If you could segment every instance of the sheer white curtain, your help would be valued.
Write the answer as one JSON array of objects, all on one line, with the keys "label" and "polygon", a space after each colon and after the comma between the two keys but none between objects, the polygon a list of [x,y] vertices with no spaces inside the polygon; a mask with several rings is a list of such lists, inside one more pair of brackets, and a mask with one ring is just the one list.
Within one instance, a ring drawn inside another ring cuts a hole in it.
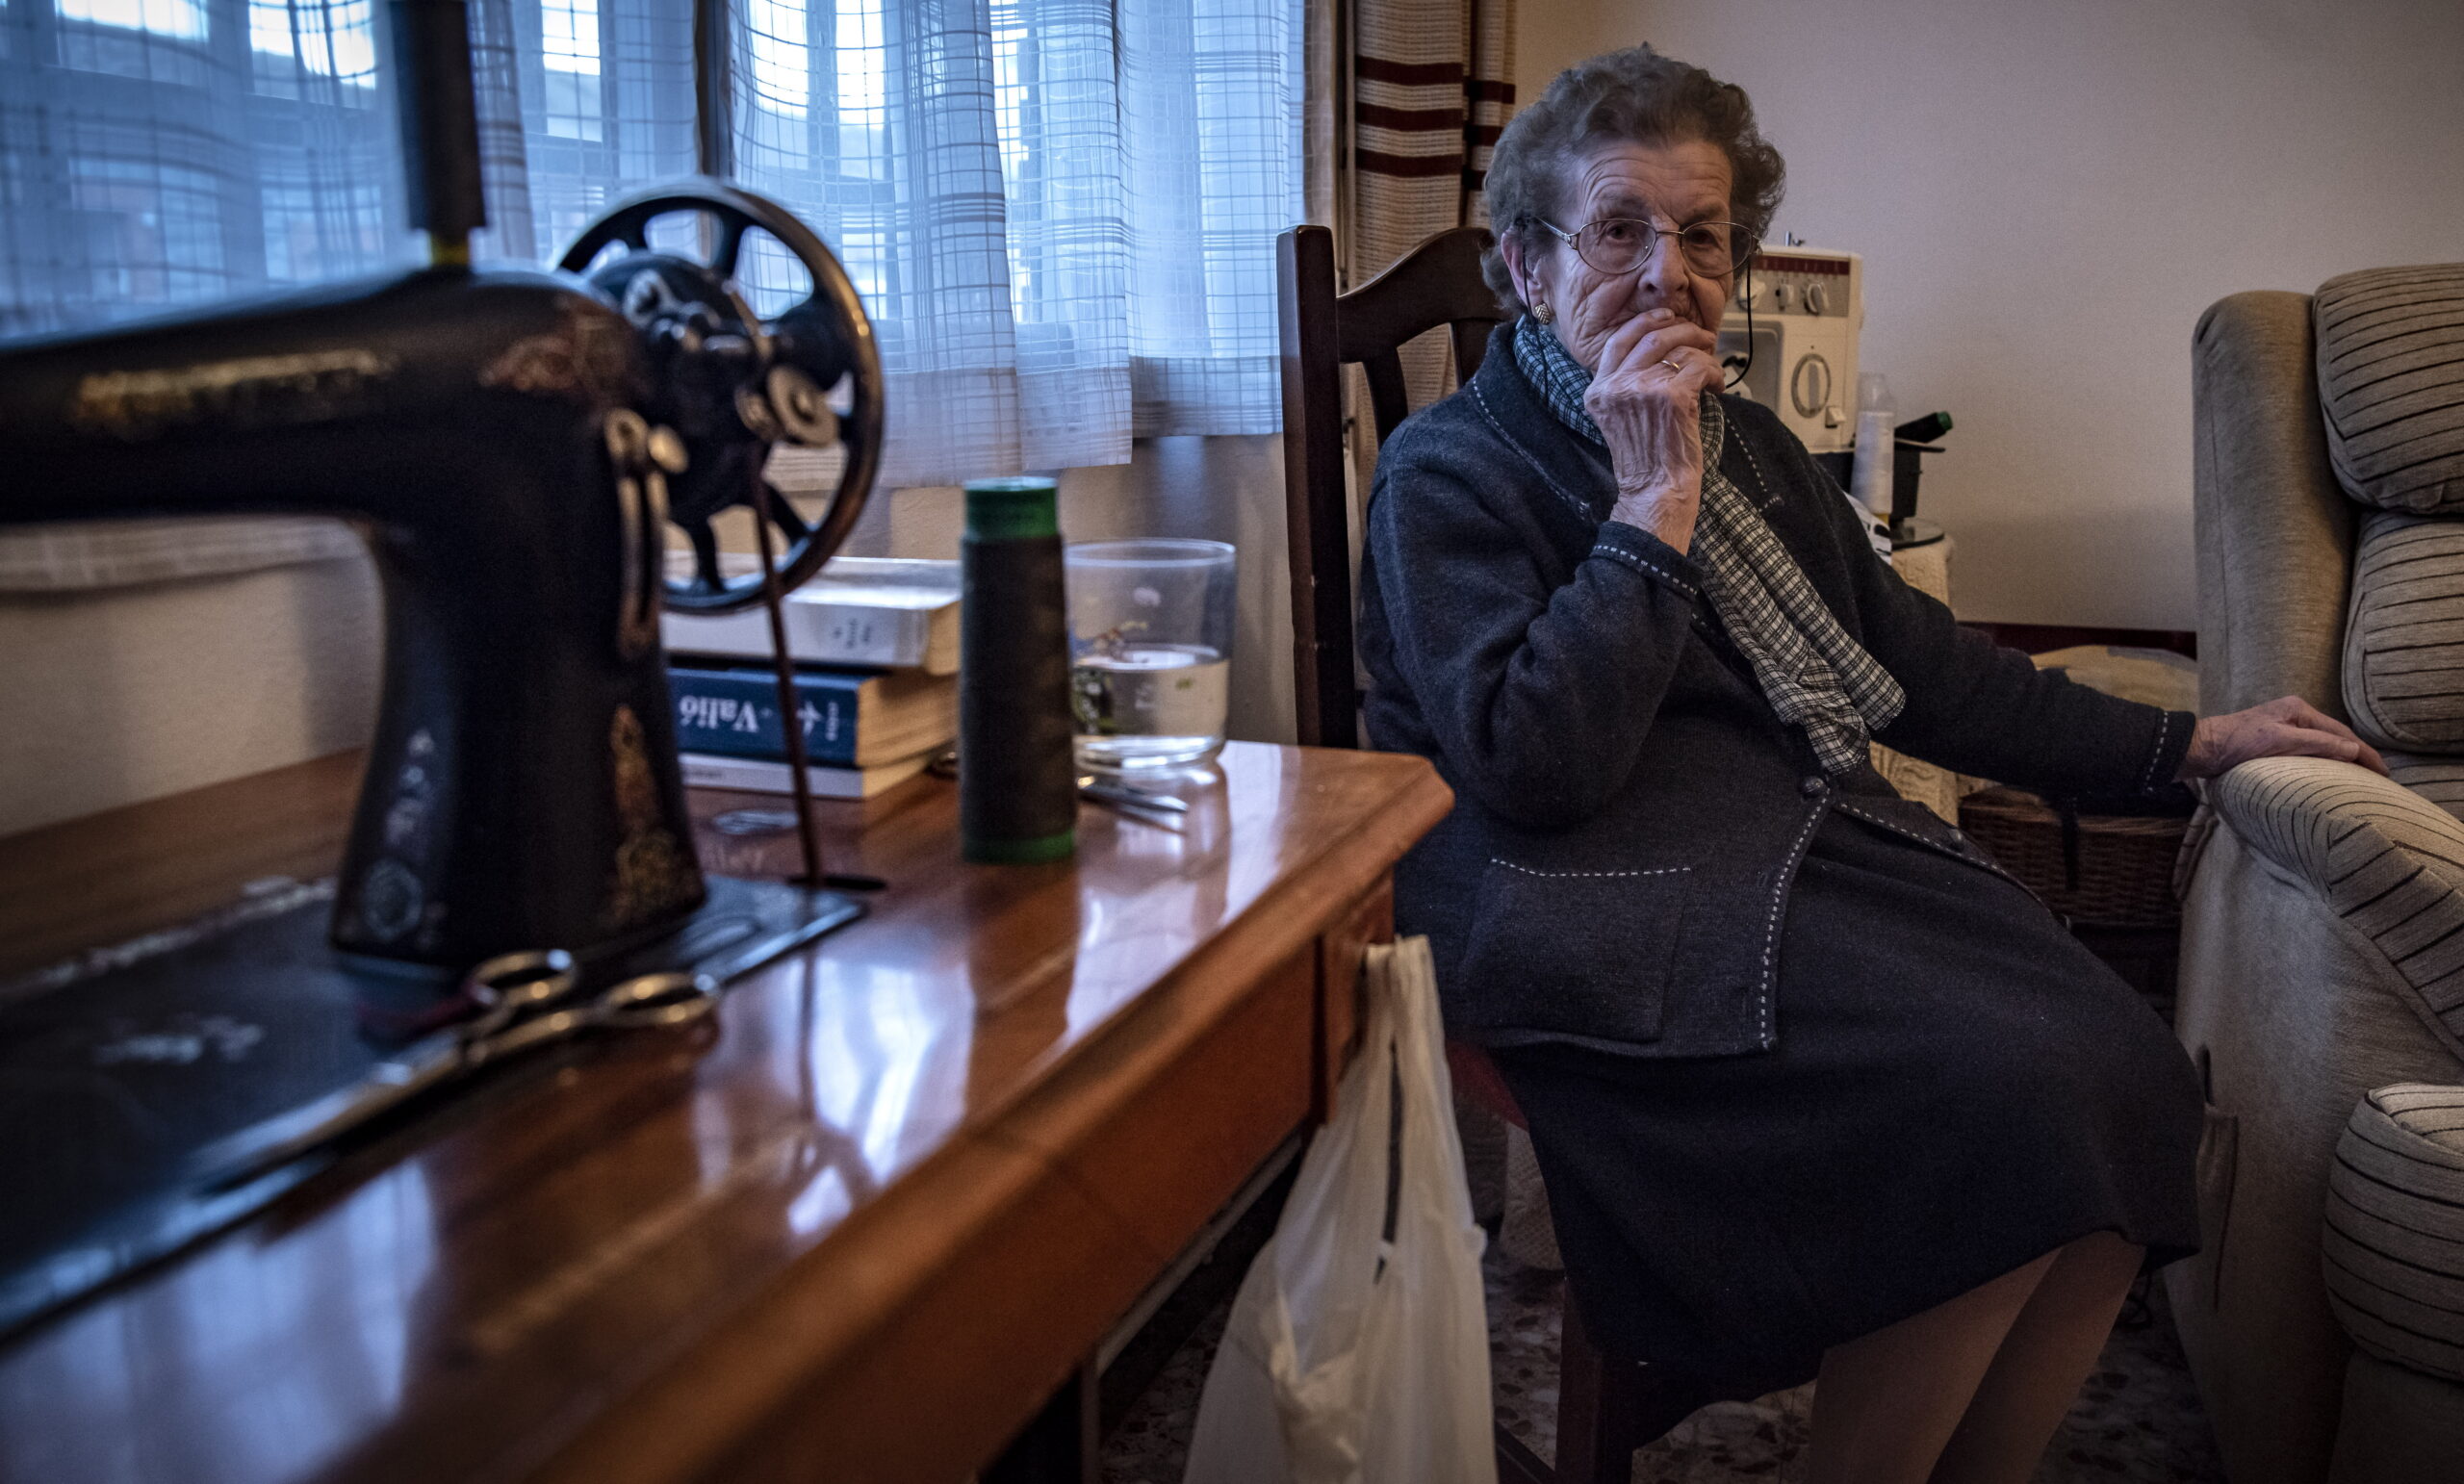
[{"label": "sheer white curtain", "polygon": [[[1279,425],[1274,234],[1303,217],[1301,0],[737,0],[732,129],[734,176],[801,213],[841,255],[880,325],[891,391],[887,484],[947,483],[976,474],[1126,461],[1132,434],[1270,432]],[[757,259],[749,270],[757,286],[775,266]]]},{"label": "sheer white curtain", "polygon": [[[980,474],[1125,461],[1133,434],[1270,432],[1279,423],[1273,235],[1303,217],[1303,0],[730,0],[732,176],[795,210],[840,253],[877,320],[892,383],[886,484],[943,483]],[[83,325],[408,261],[377,0],[0,0],[0,336]],[[471,0],[492,221],[478,252],[515,261],[549,258],[609,200],[694,168],[697,130],[691,0]],[[757,243],[743,271],[757,304],[798,291],[797,274]]]}]

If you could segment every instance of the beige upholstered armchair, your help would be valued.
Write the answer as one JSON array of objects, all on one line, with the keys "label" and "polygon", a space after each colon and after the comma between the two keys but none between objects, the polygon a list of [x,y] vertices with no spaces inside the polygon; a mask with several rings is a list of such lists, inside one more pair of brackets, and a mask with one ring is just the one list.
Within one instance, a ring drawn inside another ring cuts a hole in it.
[{"label": "beige upholstered armchair", "polygon": [[2233,1484],[2425,1484],[2464,1480],[2464,265],[2374,270],[2332,279],[2314,295],[2248,292],[2220,300],[2200,321],[2194,342],[2202,707],[2212,715],[2291,692],[2346,720],[2388,755],[2394,782],[2348,764],[2281,757],[2245,766],[2216,782],[2186,854],[2179,1029],[2207,1084],[2211,1120],[2199,1165],[2207,1250],[2169,1271],[2169,1292]]}]

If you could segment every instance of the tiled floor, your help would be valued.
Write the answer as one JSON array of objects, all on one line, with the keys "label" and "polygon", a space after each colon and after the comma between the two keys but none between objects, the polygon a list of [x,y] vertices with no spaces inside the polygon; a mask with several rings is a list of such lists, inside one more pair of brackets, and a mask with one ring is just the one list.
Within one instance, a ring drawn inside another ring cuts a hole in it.
[{"label": "tiled floor", "polygon": [[[2040,1484],[2222,1484],[2214,1444],[2162,1303],[2160,1288],[2153,1311],[2140,1323],[2118,1328],[2036,1476]],[[1810,1386],[1746,1403],[1707,1407],[1667,1438],[1637,1453],[1636,1484],[1721,1484],[1793,1480],[1801,1476],[1813,1392]],[[1493,1372],[1499,1416],[1545,1459],[1553,1451],[1556,1277],[1514,1265],[1493,1250],[1487,1265]],[[1178,1484],[1206,1365],[1222,1329],[1219,1313],[1179,1353],[1107,1443],[1103,1468],[1107,1484]]]}]

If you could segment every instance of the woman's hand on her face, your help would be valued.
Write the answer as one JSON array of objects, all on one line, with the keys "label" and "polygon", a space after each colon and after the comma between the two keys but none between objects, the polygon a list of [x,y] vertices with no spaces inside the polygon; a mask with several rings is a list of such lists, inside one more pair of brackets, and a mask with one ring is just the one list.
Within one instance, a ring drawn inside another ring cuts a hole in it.
[{"label": "woman's hand on her face", "polygon": [[1700,415],[1700,394],[1721,384],[1713,333],[1662,309],[1651,310],[1621,326],[1606,339],[1584,403],[1608,448],[1619,494],[1611,518],[1648,529],[1680,552],[1688,550],[1699,511],[1703,464]]},{"label": "woman's hand on her face", "polygon": [[2286,696],[2238,712],[2199,719],[2178,776],[2182,780],[2219,777],[2242,763],[2265,757],[2292,755],[2324,757],[2352,762],[2385,776],[2389,770],[2376,751],[2348,729],[2296,696]]}]

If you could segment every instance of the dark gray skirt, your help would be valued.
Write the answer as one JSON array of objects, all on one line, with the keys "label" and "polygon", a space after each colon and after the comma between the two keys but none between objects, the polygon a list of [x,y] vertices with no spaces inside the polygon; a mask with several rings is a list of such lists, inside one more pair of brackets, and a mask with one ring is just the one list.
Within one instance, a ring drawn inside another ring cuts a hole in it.
[{"label": "dark gray skirt", "polygon": [[2016,885],[1835,813],[1818,831],[1791,895],[1781,944],[1777,1048],[1764,1055],[1699,1060],[1637,1059],[1564,1045],[1499,1049],[1494,1057],[1528,1119],[1575,1296],[1590,1333],[1606,1348],[1682,1370],[1732,1394],[1751,1395],[1811,1378],[1826,1348],[1932,1308],[2089,1233],[2111,1230],[2147,1247],[2155,1264],[2189,1256],[2198,1244],[2193,1180],[2202,1106],[2193,1068],[2160,1017]]}]

